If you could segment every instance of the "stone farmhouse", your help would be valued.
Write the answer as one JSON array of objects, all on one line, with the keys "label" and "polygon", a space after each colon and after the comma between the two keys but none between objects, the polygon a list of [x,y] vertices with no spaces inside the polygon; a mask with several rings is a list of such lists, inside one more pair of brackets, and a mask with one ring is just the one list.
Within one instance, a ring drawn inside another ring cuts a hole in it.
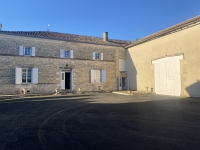
[{"label": "stone farmhouse", "polygon": [[103,33],[103,38],[45,31],[40,32],[10,31],[6,31],[2,30],[2,25],[0,25],[0,94],[18,94],[22,93],[23,89],[29,89],[31,93],[54,93],[55,89],[72,91],[100,91],[131,90],[152,92],[158,94],[178,96],[185,96],[200,97],[200,71],[199,67],[200,61],[200,33],[200,15],[143,38],[132,42],[123,40],[108,39],[108,32]]},{"label": "stone farmhouse", "polygon": [[124,68],[120,70],[118,62],[122,60],[125,64],[125,46],[130,43],[130,41],[116,40],[108,39],[108,32],[103,33],[103,38],[76,35],[45,31],[45,32],[2,31],[2,25],[1,24],[0,33],[0,94],[23,94],[23,89],[27,89],[31,93],[55,93],[55,89],[61,90],[78,91],[110,91],[120,89],[127,89],[126,85],[126,81],[127,74]]}]

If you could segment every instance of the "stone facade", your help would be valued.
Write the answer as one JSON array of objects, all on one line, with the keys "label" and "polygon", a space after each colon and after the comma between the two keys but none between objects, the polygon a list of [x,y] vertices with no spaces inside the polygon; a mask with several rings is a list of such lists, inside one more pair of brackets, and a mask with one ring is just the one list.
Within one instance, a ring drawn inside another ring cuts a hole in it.
[{"label": "stone facade", "polygon": [[[0,34],[0,94],[20,94],[24,88],[30,89],[30,93],[54,93],[56,88],[61,89],[61,71],[71,70],[73,75],[72,88],[73,91],[79,91],[77,90],[86,91],[111,91],[117,89],[117,79],[120,75],[118,64],[119,58],[125,58],[125,48],[121,46],[106,45],[94,44],[66,41],[43,39],[28,37],[17,36],[2,34]],[[26,68],[38,68],[38,84],[21,84],[19,85],[15,84],[15,67]],[[90,81],[90,69],[99,70],[106,70],[106,82],[92,83]],[[19,56],[19,46],[30,47],[35,47],[35,56]],[[69,50],[73,50],[73,58],[60,58],[60,49]],[[103,53],[103,60],[92,60],[92,52]]]}]

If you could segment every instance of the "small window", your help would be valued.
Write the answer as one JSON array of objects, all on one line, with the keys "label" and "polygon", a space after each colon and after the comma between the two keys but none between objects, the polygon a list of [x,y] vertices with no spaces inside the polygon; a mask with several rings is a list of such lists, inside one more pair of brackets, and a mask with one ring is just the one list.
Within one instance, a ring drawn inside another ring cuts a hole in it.
[{"label": "small window", "polygon": [[31,73],[32,75],[31,69],[22,69],[22,83],[31,83]]},{"label": "small window", "polygon": [[64,51],[64,58],[70,58],[70,51]]},{"label": "small window", "polygon": [[31,56],[31,47],[25,47],[24,50],[24,55],[27,56]]},{"label": "small window", "polygon": [[96,60],[100,60],[100,53],[95,53],[95,58]]}]

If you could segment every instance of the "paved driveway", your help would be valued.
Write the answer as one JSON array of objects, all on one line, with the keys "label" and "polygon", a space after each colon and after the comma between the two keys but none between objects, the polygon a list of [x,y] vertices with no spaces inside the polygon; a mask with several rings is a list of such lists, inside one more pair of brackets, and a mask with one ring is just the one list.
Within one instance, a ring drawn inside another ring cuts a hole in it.
[{"label": "paved driveway", "polygon": [[132,149],[200,149],[200,99],[190,98],[183,98],[154,95],[137,95],[129,96],[110,94],[89,94],[64,97],[34,98],[19,100],[12,100],[0,101],[0,150],[6,149],[7,150],[21,149],[26,150],[50,149],[54,150],[61,149],[65,150],[70,149],[84,149],[99,150],[108,149],[112,150],[119,149],[127,150]]}]

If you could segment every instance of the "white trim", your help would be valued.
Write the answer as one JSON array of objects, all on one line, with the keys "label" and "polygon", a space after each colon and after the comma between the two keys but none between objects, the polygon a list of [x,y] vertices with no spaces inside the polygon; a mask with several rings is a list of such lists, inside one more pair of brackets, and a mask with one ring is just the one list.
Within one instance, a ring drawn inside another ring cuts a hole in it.
[{"label": "white trim", "polygon": [[94,70],[92,68],[90,71],[90,81],[91,83],[94,82]]},{"label": "white trim", "polygon": [[92,60],[95,60],[95,52],[92,52]]},{"label": "white trim", "polygon": [[[66,89],[65,86],[65,79],[66,81],[65,77],[65,73],[70,73],[70,86],[70,90],[73,90],[73,74],[74,70],[72,69],[70,70],[61,70],[60,73],[60,89],[64,90],[66,90],[64,89],[69,90],[69,89]],[[62,81],[62,74],[64,74],[63,79]]]},{"label": "white trim", "polygon": [[32,68],[31,71],[31,83],[34,84],[38,84],[38,68]]},{"label": "white trim", "polygon": [[35,56],[35,47],[32,47],[31,50],[31,56]]},{"label": "white trim", "polygon": [[100,53],[100,60],[103,60],[103,53]]},{"label": "white trim", "polygon": [[73,58],[74,57],[73,52],[73,50],[70,50],[70,58]]},{"label": "white trim", "polygon": [[174,56],[162,58],[157,60],[153,60],[152,63],[152,64],[164,62],[176,60],[180,60],[183,59],[183,55],[177,55],[179,56]]},{"label": "white trim", "polygon": [[19,46],[19,55],[22,56],[24,55],[24,47],[23,46]]},{"label": "white trim", "polygon": [[15,84],[22,84],[22,68],[18,67],[16,67],[15,70]]},{"label": "white trim", "polygon": [[[23,55],[25,56],[29,56],[27,57],[32,56],[32,47],[23,47]],[[30,50],[30,55],[25,55],[26,53],[25,54],[26,48],[29,48]]]},{"label": "white trim", "polygon": [[73,90],[73,74],[74,70],[72,68],[70,76],[70,80],[71,90]]},{"label": "white trim", "polygon": [[60,49],[60,58],[63,58],[64,56],[64,50],[62,49]]},{"label": "white trim", "polygon": [[106,82],[106,70],[101,70],[100,79],[101,77],[101,82]]}]

